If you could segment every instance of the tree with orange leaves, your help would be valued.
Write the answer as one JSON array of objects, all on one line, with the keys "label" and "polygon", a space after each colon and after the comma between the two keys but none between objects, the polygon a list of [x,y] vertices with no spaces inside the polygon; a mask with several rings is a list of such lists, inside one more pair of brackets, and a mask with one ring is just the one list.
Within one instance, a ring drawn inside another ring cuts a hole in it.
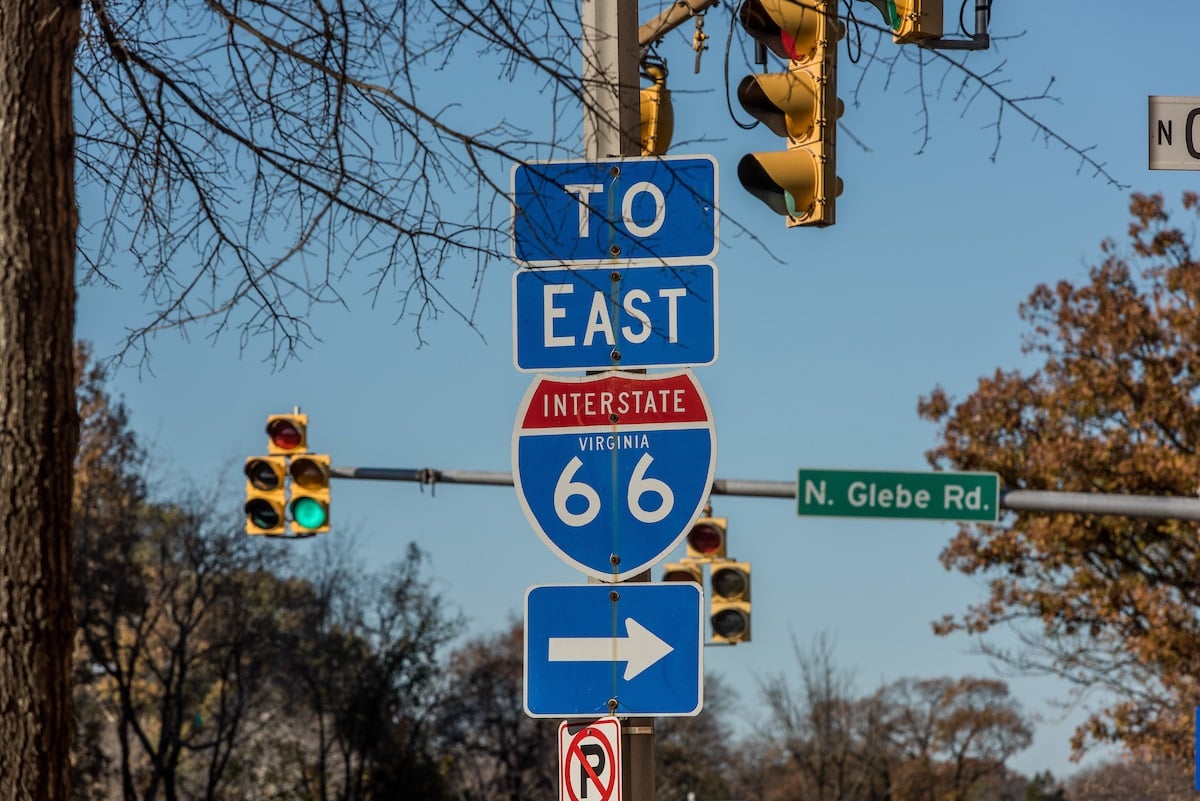
[{"label": "tree with orange leaves", "polygon": [[[996,371],[957,405],[940,387],[919,402],[919,414],[940,426],[940,444],[926,455],[935,467],[996,471],[1008,489],[1117,493],[1150,496],[1195,496],[1200,478],[1200,270],[1186,226],[1171,224],[1161,196],[1132,195],[1128,247],[1107,239],[1086,283],[1037,286],[1020,310],[1031,330],[1023,349],[1041,360],[1035,371]],[[1193,707],[1200,702],[1200,543],[1193,522],[1020,512],[994,525],[963,525],[941,556],[944,566],[988,580],[988,597],[959,616],[948,616],[938,624],[939,631],[983,632],[1013,622],[1022,642],[1016,649],[991,652],[1019,668],[1065,677],[1079,693],[1099,689],[1111,699],[1078,729],[1072,743],[1078,752],[1097,742],[1119,743],[1131,751],[1181,761],[1191,759]],[[1200,216],[1200,197],[1188,192],[1182,198],[1183,211]]]}]

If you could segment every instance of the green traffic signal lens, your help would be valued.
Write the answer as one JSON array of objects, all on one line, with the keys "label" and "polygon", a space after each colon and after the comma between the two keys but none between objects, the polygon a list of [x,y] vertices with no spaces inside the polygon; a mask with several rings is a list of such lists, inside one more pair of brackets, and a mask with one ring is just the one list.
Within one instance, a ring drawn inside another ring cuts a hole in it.
[{"label": "green traffic signal lens", "polygon": [[796,218],[803,216],[803,213],[797,206],[796,200],[793,194],[785,189],[783,192],[788,216]]},{"label": "green traffic signal lens", "polygon": [[245,506],[245,511],[251,523],[255,526],[262,529],[272,529],[280,526],[281,518],[279,510],[267,500],[259,498],[249,501]]},{"label": "green traffic signal lens", "polygon": [[316,499],[308,497],[302,497],[292,501],[291,510],[293,521],[299,526],[306,529],[316,529],[325,525],[328,517],[325,505]]}]

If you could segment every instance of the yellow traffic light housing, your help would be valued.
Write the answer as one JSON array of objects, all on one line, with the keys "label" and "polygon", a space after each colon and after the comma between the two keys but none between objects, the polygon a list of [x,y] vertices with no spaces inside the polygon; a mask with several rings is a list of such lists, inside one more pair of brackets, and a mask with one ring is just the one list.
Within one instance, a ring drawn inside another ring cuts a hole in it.
[{"label": "yellow traffic light housing", "polygon": [[878,9],[891,28],[894,42],[899,44],[918,43],[931,39],[940,38],[943,34],[943,0],[866,0]]},{"label": "yellow traffic light housing", "polygon": [[678,563],[666,563],[663,567],[662,582],[693,582],[699,585],[703,585],[703,576],[701,564],[694,562],[685,561]]},{"label": "yellow traffic light housing", "polygon": [[940,38],[943,34],[943,15],[942,0],[893,0],[897,18],[892,20],[893,40],[897,43],[917,43],[932,38]]},{"label": "yellow traffic light housing", "polygon": [[783,73],[771,73],[746,76],[739,85],[737,94],[741,105],[755,117],[764,123],[776,135],[798,140],[808,140],[815,135],[813,129],[819,104],[819,88],[815,82],[815,77],[809,70],[796,69]]},{"label": "yellow traffic light housing", "polygon": [[715,559],[724,559],[726,555],[726,539],[728,523],[727,518],[707,517],[700,517],[689,531],[686,538],[686,554],[688,560],[711,561]]},{"label": "yellow traffic light housing", "polygon": [[289,470],[292,478],[291,489],[291,499],[288,506],[294,534],[301,535],[329,532],[330,483],[330,456],[321,454],[305,454],[291,458]]},{"label": "yellow traffic light housing", "polygon": [[270,415],[267,420],[266,431],[268,435],[268,453],[273,454],[283,454],[290,455],[307,453],[307,427],[308,419],[306,415],[297,413],[292,414]]},{"label": "yellow traffic light housing", "polygon": [[738,176],[745,189],[787,220],[787,226],[828,226],[836,223],[835,202],[843,187],[836,175],[836,128],[844,107],[836,94],[837,43],[844,31],[836,15],[836,4],[825,0],[746,0],[740,13],[743,28],[775,54],[789,60],[787,72],[746,76],[737,89],[742,107],[776,134],[788,138],[787,151],[746,154],[738,164]]},{"label": "yellow traffic light housing", "polygon": [[642,156],[660,156],[666,154],[672,140],[674,127],[674,116],[670,93],[666,86],[667,71],[665,63],[656,61],[644,63],[642,75],[652,82],[650,86],[640,90],[640,143]]},{"label": "yellow traffic light housing", "polygon": [[750,621],[751,610],[750,595],[750,562],[725,561],[713,564],[710,580],[711,591],[710,610],[710,620],[713,642],[733,644],[750,641],[751,630]]},{"label": "yellow traffic light housing", "polygon": [[249,535],[279,535],[284,533],[286,524],[285,516],[286,494],[285,478],[286,470],[286,456],[261,456],[247,458],[243,472],[247,475],[245,509],[246,516],[245,529]]}]

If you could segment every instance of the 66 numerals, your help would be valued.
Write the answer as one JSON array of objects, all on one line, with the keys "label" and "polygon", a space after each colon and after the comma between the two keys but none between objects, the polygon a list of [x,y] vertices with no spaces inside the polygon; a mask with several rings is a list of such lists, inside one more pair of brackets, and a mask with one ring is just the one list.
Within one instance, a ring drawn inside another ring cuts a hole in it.
[{"label": "66 numerals", "polygon": [[[557,516],[566,525],[577,528],[590,524],[599,515],[602,505],[599,493],[589,484],[576,478],[584,463],[578,456],[574,456],[562,470],[555,485],[553,496],[553,507]],[[635,520],[647,524],[655,524],[667,518],[674,508],[675,498],[670,486],[660,479],[647,475],[654,461],[652,454],[644,453],[636,463],[626,491],[626,502],[628,510]],[[571,501],[575,498],[583,499],[583,511],[572,512],[570,507],[580,505]]]},{"label": "66 numerals", "polygon": [[715,467],[715,442],[711,427],[679,427],[635,433],[644,444],[635,448],[603,448],[593,445],[600,440],[588,433],[519,434],[514,443],[514,476],[520,500],[535,531],[567,563],[597,578],[622,580],[653,564],[678,543],[707,500]]}]

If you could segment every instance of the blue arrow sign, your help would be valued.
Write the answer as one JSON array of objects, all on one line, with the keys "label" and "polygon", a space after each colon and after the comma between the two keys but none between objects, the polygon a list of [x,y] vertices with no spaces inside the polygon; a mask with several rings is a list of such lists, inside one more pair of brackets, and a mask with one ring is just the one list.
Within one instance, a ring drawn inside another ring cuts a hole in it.
[{"label": "blue arrow sign", "polygon": [[526,592],[525,659],[525,710],[530,717],[597,717],[605,715],[688,716],[700,713],[703,699],[703,627],[700,586],[688,582],[659,584],[533,586]]},{"label": "blue arrow sign", "polygon": [[711,155],[586,161],[535,162],[515,166],[512,175],[513,205],[513,259],[532,265],[557,265],[579,262],[634,262],[657,264],[682,259],[711,259],[717,251],[717,168]]},{"label": "blue arrow sign", "polygon": [[713,264],[671,266],[544,268],[516,270],[513,277],[514,363],[519,371],[700,366],[714,363],[717,355],[717,273]]}]

